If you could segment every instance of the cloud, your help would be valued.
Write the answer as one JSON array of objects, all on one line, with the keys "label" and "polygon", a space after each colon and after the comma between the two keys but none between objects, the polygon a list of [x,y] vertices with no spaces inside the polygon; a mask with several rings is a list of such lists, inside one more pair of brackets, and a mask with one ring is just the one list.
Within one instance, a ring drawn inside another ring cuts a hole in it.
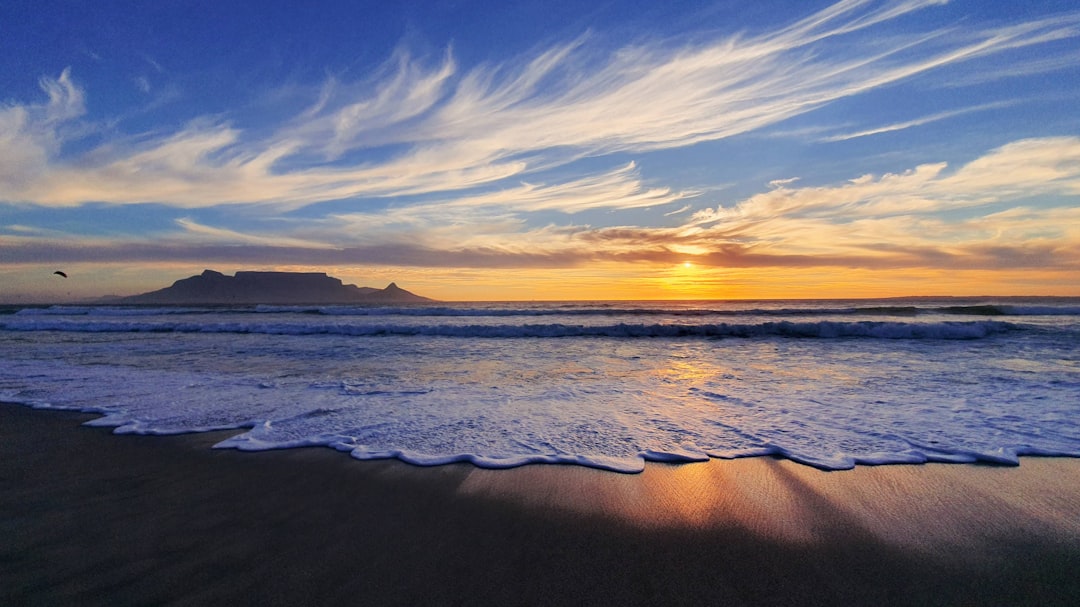
[{"label": "cloud", "polygon": [[58,155],[66,128],[66,123],[85,114],[85,103],[83,91],[72,81],[69,69],[65,69],[57,79],[44,77],[39,80],[39,86],[49,99],[45,103],[33,105],[14,105],[0,106],[0,191],[19,192],[27,186],[46,179],[50,160]]},{"label": "cloud", "polygon": [[[824,265],[859,265],[869,267],[955,266],[1022,267],[1033,262],[1077,266],[1080,262],[1073,254],[1080,245],[1080,211],[1075,204],[1080,192],[1080,137],[1026,139],[997,148],[950,173],[945,163],[928,163],[901,173],[860,177],[840,185],[795,188],[783,186],[753,196],[733,206],[698,211],[684,227],[664,233],[651,232],[652,237],[714,251],[711,259],[737,264],[739,259],[760,262],[767,258],[782,266],[800,259]],[[1039,196],[1056,202],[1035,207],[1023,203]],[[613,234],[613,241],[625,240],[625,235]]]},{"label": "cloud", "polygon": [[195,237],[200,242],[217,242],[238,245],[252,245],[272,247],[276,249],[292,248],[331,249],[336,248],[331,245],[319,242],[294,238],[278,234],[266,235],[259,235],[247,234],[231,230],[203,225],[189,218],[181,218],[174,221],[187,233]]},{"label": "cloud", "polygon": [[57,79],[42,77],[39,81],[39,86],[47,95],[49,99],[46,105],[37,108],[41,113],[41,124],[46,125],[54,125],[80,116],[85,114],[84,95],[81,89],[74,84],[71,78],[70,69],[65,69]]},{"label": "cloud", "polygon": [[1080,194],[1080,182],[1076,179],[1080,171],[1080,137],[1055,137],[1017,141],[1004,146],[970,163],[942,182],[941,187],[962,196],[968,200],[983,200],[988,196],[1000,198],[1012,198],[1051,194],[1074,195]]},{"label": "cloud", "polygon": [[950,88],[968,87],[1013,78],[1026,78],[1034,76],[1040,76],[1053,72],[1073,67],[1080,63],[1080,52],[1074,51],[1051,54],[1017,61],[991,65],[977,71],[973,71],[950,79],[939,86]]},{"label": "cloud", "polygon": [[631,162],[616,170],[603,174],[588,176],[567,182],[551,185],[523,183],[518,187],[474,196],[460,197],[435,203],[443,209],[453,211],[465,208],[496,207],[510,210],[531,211],[557,210],[567,213],[575,213],[591,209],[606,208],[625,209],[657,206],[696,196],[698,192],[692,191],[673,192],[668,188],[656,187],[648,189],[640,179],[635,163]]},{"label": "cloud", "polygon": [[784,187],[800,180],[796,177],[794,178],[778,179],[772,180],[767,184],[772,188],[777,188]]},{"label": "cloud", "polygon": [[296,142],[310,153],[318,153],[328,160],[336,159],[349,150],[392,143],[428,140],[422,133],[409,134],[409,123],[431,110],[448,92],[457,65],[448,51],[439,65],[428,68],[413,60],[407,51],[399,49],[389,61],[376,71],[374,84],[365,82],[360,85],[346,85],[333,78],[329,79],[320,91],[318,100],[277,136],[283,139]]},{"label": "cloud", "polygon": [[[628,226],[600,228],[570,225],[528,229],[506,216],[498,229],[474,232],[471,223],[439,226],[454,233],[433,238],[430,224],[412,224],[391,238],[393,243],[422,242],[447,253],[439,265],[453,259],[554,260],[573,265],[603,261],[675,263],[694,255],[696,264],[732,267],[984,268],[1080,268],[1080,211],[1075,202],[1080,193],[1080,137],[1028,139],[1002,146],[952,171],[946,163],[927,163],[906,171],[878,176],[865,175],[837,185],[794,187],[795,179],[783,180],[733,206],[700,210],[673,227]],[[1025,203],[1037,197],[1051,197],[1037,206]]]},{"label": "cloud", "polygon": [[[387,265],[445,268],[568,268],[600,263],[679,264],[691,257],[696,267],[749,268],[899,268],[1080,271],[1080,136],[1020,140],[990,151],[961,167],[929,162],[902,172],[862,176],[837,184],[795,187],[792,179],[729,206],[701,210],[684,217],[681,224],[668,227],[557,225],[529,228],[519,214],[491,201],[472,201],[466,213],[434,203],[422,208],[402,207],[371,214],[356,213],[304,220],[295,218],[287,231],[247,234],[206,226],[186,218],[177,222],[183,233],[159,238],[122,241],[80,239],[31,233],[26,226],[0,239],[0,253],[13,263],[56,261],[214,261],[232,264]],[[631,173],[622,168],[598,179],[620,177],[632,183]]]},{"label": "cloud", "polygon": [[724,222],[730,224],[748,224],[797,218],[816,218],[826,220],[852,220],[860,218],[960,210],[965,208],[1048,195],[1075,196],[1080,192],[1080,137],[1051,137],[1017,141],[995,149],[950,173],[946,163],[927,163],[901,173],[861,176],[843,185],[795,188],[781,186],[749,198],[730,208],[708,209],[695,214],[695,224],[702,225]]},{"label": "cloud", "polygon": [[[48,102],[41,105],[10,105],[0,113],[0,187],[8,201],[68,207],[94,201],[115,204],[153,202],[188,208],[235,204],[265,204],[288,210],[329,200],[442,194],[494,187],[509,179],[531,182],[531,176],[587,157],[684,147],[757,130],[839,100],[952,64],[1077,35],[1076,14],[993,29],[931,30],[894,37],[872,37],[872,28],[941,2],[930,1],[868,2],[845,0],[775,31],[678,46],[656,43],[629,44],[610,52],[588,36],[553,46],[530,57],[462,69],[450,51],[430,65],[402,50],[360,83],[328,79],[308,106],[268,135],[245,131],[220,118],[198,117],[176,132],[116,139],[85,152],[63,153],[61,144],[84,112],[83,93],[66,69],[57,79],[41,79]],[[671,195],[662,188],[624,195],[622,202],[583,201],[555,207],[569,212],[599,206],[633,206]],[[520,192],[536,209],[548,204],[523,185]]]},{"label": "cloud", "polygon": [[1006,107],[1012,103],[1001,102],[985,104],[963,109],[941,112],[911,120],[854,132],[834,135],[823,137],[820,141],[829,142],[836,142],[908,129],[975,112]]}]

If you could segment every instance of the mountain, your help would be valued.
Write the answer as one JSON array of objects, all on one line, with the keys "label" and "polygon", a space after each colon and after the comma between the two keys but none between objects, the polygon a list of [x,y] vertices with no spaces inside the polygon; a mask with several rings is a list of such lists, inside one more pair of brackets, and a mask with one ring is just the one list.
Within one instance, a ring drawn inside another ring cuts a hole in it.
[{"label": "mountain", "polygon": [[175,281],[170,287],[134,296],[119,298],[119,304],[274,304],[287,305],[310,304],[362,304],[369,303],[386,304],[431,302],[432,300],[409,292],[392,283],[384,289],[343,284],[341,280],[322,273],[303,273],[242,271],[230,276],[211,270],[205,270],[202,274]]}]

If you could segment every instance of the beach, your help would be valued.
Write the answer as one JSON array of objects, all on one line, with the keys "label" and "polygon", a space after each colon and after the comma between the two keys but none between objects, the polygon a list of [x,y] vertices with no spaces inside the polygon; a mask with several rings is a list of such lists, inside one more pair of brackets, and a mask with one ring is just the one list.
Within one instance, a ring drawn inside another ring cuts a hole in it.
[{"label": "beach", "polygon": [[0,538],[0,603],[14,605],[105,604],[338,604],[841,605],[1071,605],[1080,599],[1080,459],[1024,457],[1019,467],[960,464],[892,465],[826,472],[769,456],[676,465],[650,463],[642,474],[622,474],[577,466],[533,465],[507,470],[485,470],[465,463],[422,468],[395,461],[359,461],[324,447],[250,453],[209,448],[230,432],[170,436],[114,436],[106,429],[79,426],[94,416],[0,404]]}]

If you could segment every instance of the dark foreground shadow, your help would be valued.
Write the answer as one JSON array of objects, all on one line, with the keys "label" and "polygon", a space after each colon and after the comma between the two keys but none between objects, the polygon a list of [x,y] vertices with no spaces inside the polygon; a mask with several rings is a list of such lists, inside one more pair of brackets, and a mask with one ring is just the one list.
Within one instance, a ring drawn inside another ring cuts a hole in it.
[{"label": "dark foreground shadow", "polygon": [[930,560],[881,543],[795,477],[778,470],[777,476],[820,514],[816,519],[828,541],[805,546],[759,537],[738,528],[636,528],[608,517],[538,509],[456,491],[470,469],[453,465],[402,475],[400,462],[359,462],[325,449],[251,454],[204,449],[215,437],[113,437],[106,430],[76,427],[81,417],[0,405],[0,603],[7,605],[246,604],[443,605],[1080,605],[1080,547],[1002,536],[999,549],[1014,556],[992,570],[945,557]]}]

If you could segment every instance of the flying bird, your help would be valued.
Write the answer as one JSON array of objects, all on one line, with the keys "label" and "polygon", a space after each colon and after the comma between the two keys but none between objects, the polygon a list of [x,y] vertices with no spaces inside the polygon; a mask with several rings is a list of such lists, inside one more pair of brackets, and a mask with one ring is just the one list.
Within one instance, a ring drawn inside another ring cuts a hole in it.
[{"label": "flying bird", "polygon": [[65,272],[58,270],[53,273],[53,274],[58,275],[62,277],[67,278],[67,274]]}]

